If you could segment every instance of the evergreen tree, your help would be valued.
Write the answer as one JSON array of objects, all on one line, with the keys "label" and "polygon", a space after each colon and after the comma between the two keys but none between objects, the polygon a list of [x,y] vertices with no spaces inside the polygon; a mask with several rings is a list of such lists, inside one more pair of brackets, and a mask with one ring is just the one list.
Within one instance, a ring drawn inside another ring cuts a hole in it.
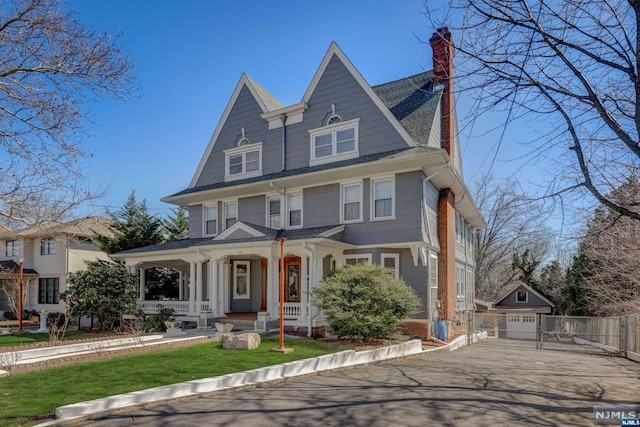
[{"label": "evergreen tree", "polygon": [[521,255],[517,250],[513,255],[512,262],[512,267],[515,271],[519,271],[519,279],[532,287],[537,291],[540,291],[540,281],[534,274],[536,270],[541,263],[541,260],[532,256],[530,250],[526,249]]},{"label": "evergreen tree", "polygon": [[579,254],[573,258],[573,262],[566,275],[566,286],[563,291],[563,294],[566,299],[566,305],[565,314],[572,316],[590,316],[592,313],[585,298],[588,291],[584,286],[584,280],[591,274],[590,269],[591,262],[585,254],[582,247]]},{"label": "evergreen tree", "polygon": [[95,239],[98,246],[108,254],[112,254],[121,251],[143,247],[160,243],[164,240],[162,233],[162,220],[153,215],[149,214],[145,199],[138,203],[135,196],[135,191],[132,191],[123,207],[115,212],[108,212],[108,214],[113,221],[109,228],[114,232],[112,237],[100,235]]},{"label": "evergreen tree", "polygon": [[181,206],[170,210],[172,214],[163,222],[163,228],[164,236],[167,241],[180,240],[188,237],[188,232],[189,222],[186,207]]},{"label": "evergreen tree", "polygon": [[540,276],[540,292],[554,303],[556,313],[564,313],[566,309],[567,303],[564,292],[567,286],[566,278],[561,266],[557,260],[554,260],[542,268]]}]

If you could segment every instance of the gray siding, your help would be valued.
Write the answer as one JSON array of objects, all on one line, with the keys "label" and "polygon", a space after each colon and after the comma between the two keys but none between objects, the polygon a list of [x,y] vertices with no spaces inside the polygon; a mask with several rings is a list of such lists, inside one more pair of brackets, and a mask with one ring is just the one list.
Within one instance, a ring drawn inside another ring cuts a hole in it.
[{"label": "gray siding", "polygon": [[189,213],[188,217],[189,221],[189,227],[188,238],[198,238],[203,237],[203,205],[196,205],[194,206],[189,206]]},{"label": "gray siding", "polygon": [[261,225],[265,225],[265,196],[255,196],[257,197],[244,198],[238,199],[238,214],[240,220],[252,224]]},{"label": "gray siding", "polygon": [[[428,302],[428,268],[420,264],[417,266],[414,265],[412,255],[410,249],[403,249],[399,251],[400,255],[400,276],[417,294],[421,302],[422,306],[417,314],[410,316],[413,318],[427,318],[427,313],[426,309]],[[392,252],[391,250],[387,251],[386,250],[382,252]]]},{"label": "gray siding", "polygon": [[359,245],[422,241],[421,224],[421,211],[422,173],[417,171],[395,175],[395,220],[388,220],[369,222],[370,212],[370,180],[366,179],[364,183],[364,223],[346,224],[344,237],[347,242]]},{"label": "gray siding", "polygon": [[331,112],[331,104],[336,104],[336,111],[341,117],[343,121],[359,118],[359,149],[360,155],[365,155],[407,147],[407,145],[371,99],[360,86],[340,60],[335,55],[330,61],[308,102],[308,108],[305,112],[303,122],[287,126],[287,169],[292,169],[308,166],[310,157],[310,141],[309,130],[324,126],[327,114]]},{"label": "gray siding", "polygon": [[[548,304],[523,286],[519,286],[506,297],[498,304],[496,304],[496,307],[518,307],[522,308],[531,307],[549,307],[549,304]],[[516,295],[518,291],[524,291],[528,293],[528,303],[520,303],[516,302]]]},{"label": "gray siding", "polygon": [[224,181],[225,169],[225,150],[235,147],[235,142],[241,134],[241,129],[245,127],[245,134],[252,143],[262,142],[262,166],[263,174],[267,174],[281,171],[281,129],[268,130],[268,123],[260,117],[262,111],[248,88],[244,86],[241,90],[231,111],[219,134],[212,151],[204,166],[196,185],[200,186]]},{"label": "gray siding", "polygon": [[324,186],[305,189],[303,193],[303,224],[305,228],[315,227],[328,225],[339,224],[340,200],[340,184],[332,184]]}]

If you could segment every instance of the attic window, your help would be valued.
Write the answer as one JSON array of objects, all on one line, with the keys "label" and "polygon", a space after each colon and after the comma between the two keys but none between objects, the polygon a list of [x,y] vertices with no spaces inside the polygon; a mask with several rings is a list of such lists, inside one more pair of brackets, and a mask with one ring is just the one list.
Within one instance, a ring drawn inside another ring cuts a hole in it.
[{"label": "attic window", "polygon": [[524,303],[528,302],[528,296],[526,291],[517,291],[516,294],[516,302],[519,303]]},{"label": "attic window", "polygon": [[327,126],[341,122],[342,120],[341,116],[336,113],[336,111],[335,104],[331,104],[331,112],[327,120],[326,119],[326,124]]},{"label": "attic window", "polygon": [[224,151],[225,155],[225,181],[254,177],[262,175],[262,142],[258,142],[235,148]]},{"label": "attic window", "polygon": [[358,129],[359,119],[356,119],[325,126],[309,131],[310,135],[310,166],[354,158],[358,157],[359,153],[358,148]]},{"label": "attic window", "polygon": [[248,145],[251,143],[249,139],[245,134],[245,127],[241,128],[241,134],[238,138],[236,144],[237,147],[240,147]]}]

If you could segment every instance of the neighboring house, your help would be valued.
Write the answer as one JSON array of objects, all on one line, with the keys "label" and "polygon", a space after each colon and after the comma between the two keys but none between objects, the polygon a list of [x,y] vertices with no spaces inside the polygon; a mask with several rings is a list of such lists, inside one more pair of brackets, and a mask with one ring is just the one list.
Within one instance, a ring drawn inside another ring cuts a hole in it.
[{"label": "neighboring house", "polygon": [[[20,259],[23,260],[23,281],[28,297],[24,309],[29,310],[64,311],[64,306],[59,300],[59,294],[66,290],[68,273],[86,269],[85,260],[106,259],[107,255],[91,243],[96,234],[108,235],[112,233],[108,227],[109,220],[99,217],[90,217],[61,224],[49,224],[20,230],[0,232],[0,280],[18,281]],[[9,310],[4,293],[0,290],[0,311]]]},{"label": "neighboring house", "polygon": [[[336,44],[331,45],[300,103],[284,106],[246,75],[241,77],[188,187],[162,200],[189,208],[189,238],[114,254],[132,268],[140,271],[140,300],[145,311],[153,312],[161,305],[173,307],[184,320],[219,318],[234,312],[261,313],[266,320],[279,317],[279,239],[284,238],[285,297],[284,314],[287,327],[308,334],[325,320],[310,298],[314,287],[321,281],[328,270],[361,262],[382,264],[413,287],[425,306],[418,318],[459,320],[474,306],[474,266],[472,248],[472,230],[487,226],[464,183],[454,104],[452,51],[448,29],[441,29],[431,40],[434,56],[434,70],[371,87]],[[152,267],[167,267],[179,270],[179,301],[147,301],[144,294],[145,270]]]},{"label": "neighboring house", "polygon": [[551,314],[554,308],[554,304],[527,284],[521,281],[517,281],[504,292],[503,294],[491,307],[493,312],[506,315],[506,338],[527,339],[536,339],[536,314]]}]

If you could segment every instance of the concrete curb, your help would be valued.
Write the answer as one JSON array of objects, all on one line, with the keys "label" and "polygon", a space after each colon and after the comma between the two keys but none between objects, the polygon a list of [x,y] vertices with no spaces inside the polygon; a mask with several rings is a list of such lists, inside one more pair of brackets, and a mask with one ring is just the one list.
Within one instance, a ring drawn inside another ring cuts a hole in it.
[{"label": "concrete curb", "polygon": [[357,352],[350,350],[326,355],[315,358],[302,360],[226,375],[164,386],[63,406],[56,409],[56,420],[37,425],[43,427],[99,413],[166,400],[187,397],[207,393],[261,384],[304,375],[340,368],[370,363],[422,353],[422,344],[420,340],[413,340],[405,343],[373,350]]}]

